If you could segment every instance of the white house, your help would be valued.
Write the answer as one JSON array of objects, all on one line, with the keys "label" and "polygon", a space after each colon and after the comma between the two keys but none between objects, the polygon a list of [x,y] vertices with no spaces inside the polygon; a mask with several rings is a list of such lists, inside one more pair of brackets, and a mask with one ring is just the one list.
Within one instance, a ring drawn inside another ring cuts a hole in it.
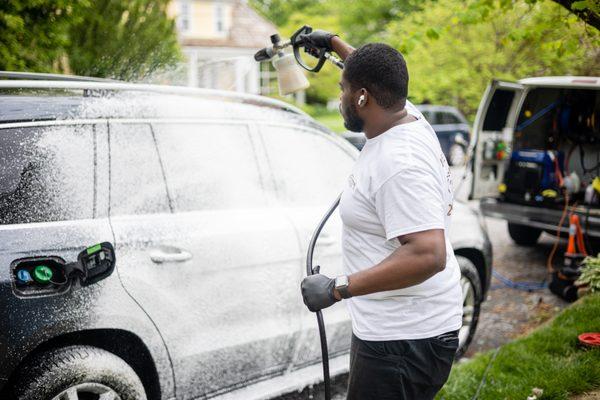
[{"label": "white house", "polygon": [[174,83],[184,84],[188,86],[240,91],[243,92],[268,94],[271,75],[267,65],[262,66],[254,61],[253,56],[257,50],[270,44],[270,35],[276,33],[276,26],[256,13],[244,0],[173,0],[168,6],[168,14],[176,20],[179,40],[187,63],[169,78]]}]

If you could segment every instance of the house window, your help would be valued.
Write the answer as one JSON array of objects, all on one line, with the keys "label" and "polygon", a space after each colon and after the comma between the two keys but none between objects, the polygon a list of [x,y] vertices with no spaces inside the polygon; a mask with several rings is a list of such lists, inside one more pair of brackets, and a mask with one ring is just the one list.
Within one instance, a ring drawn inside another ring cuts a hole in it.
[{"label": "house window", "polygon": [[179,4],[180,8],[178,18],[178,24],[180,31],[185,32],[190,31],[191,19],[191,3],[187,0],[181,0]]},{"label": "house window", "polygon": [[215,26],[215,32],[221,34],[225,32],[224,8],[223,4],[217,2],[216,1],[214,10],[215,12],[214,16]]}]

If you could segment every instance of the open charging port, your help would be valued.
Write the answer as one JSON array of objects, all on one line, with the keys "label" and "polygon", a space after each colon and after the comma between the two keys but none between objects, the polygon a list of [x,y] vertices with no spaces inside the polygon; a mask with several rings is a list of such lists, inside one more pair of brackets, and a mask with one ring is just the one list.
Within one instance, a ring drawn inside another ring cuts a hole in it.
[{"label": "open charging port", "polygon": [[16,293],[21,296],[34,296],[62,293],[70,289],[71,283],[67,278],[65,270],[66,261],[57,256],[43,256],[41,257],[29,257],[16,260],[12,262],[11,269],[13,280],[13,288]]},{"label": "open charging port", "polygon": [[28,257],[15,260],[11,263],[11,272],[13,288],[16,295],[24,297],[41,296],[59,294],[69,291],[75,281],[82,286],[87,286],[95,283],[111,275],[114,269],[116,260],[113,246],[108,242],[103,242],[87,248],[78,254],[77,261],[69,263],[57,256],[44,256]]}]

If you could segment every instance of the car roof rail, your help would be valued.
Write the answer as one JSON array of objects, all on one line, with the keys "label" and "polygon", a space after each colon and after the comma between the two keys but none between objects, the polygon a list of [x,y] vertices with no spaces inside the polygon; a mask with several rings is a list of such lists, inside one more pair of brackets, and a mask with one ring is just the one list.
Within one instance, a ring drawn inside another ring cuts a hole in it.
[{"label": "car roof rail", "polygon": [[147,92],[163,94],[182,95],[200,95],[209,96],[216,99],[221,99],[238,100],[249,104],[274,108],[289,111],[299,115],[308,116],[308,114],[299,108],[293,105],[280,100],[263,96],[241,92],[229,91],[214,89],[199,88],[180,86],[157,85],[153,84],[131,83],[123,81],[115,81],[105,80],[99,81],[54,79],[50,80],[0,79],[0,90],[5,89],[31,89],[54,90],[82,90],[85,92],[120,91]]},{"label": "car roof rail", "polygon": [[24,72],[10,71],[0,71],[0,79],[32,80],[51,81],[61,81],[94,82],[124,82],[121,81],[103,78],[90,77],[73,75],[69,75],[45,73]]}]

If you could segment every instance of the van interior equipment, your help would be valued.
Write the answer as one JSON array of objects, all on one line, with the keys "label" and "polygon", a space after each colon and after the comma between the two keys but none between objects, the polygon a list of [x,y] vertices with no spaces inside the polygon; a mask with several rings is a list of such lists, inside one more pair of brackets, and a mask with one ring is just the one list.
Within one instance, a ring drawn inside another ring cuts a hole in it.
[{"label": "van interior equipment", "polygon": [[115,266],[115,254],[113,246],[108,242],[103,242],[87,248],[80,252],[75,262],[67,263],[59,256],[40,256],[28,257],[15,260],[11,263],[13,289],[16,295],[23,297],[38,297],[63,293],[67,291],[76,283],[82,286],[87,286],[95,283],[111,275]]},{"label": "van interior equipment", "polygon": [[[270,38],[273,45],[258,51],[254,57],[257,62],[273,60],[273,64],[277,71],[280,93],[284,95],[308,88],[308,82],[300,70],[294,70],[297,66],[291,64],[291,55],[287,55],[282,51],[287,47],[292,46],[295,60],[298,65],[311,72],[319,72],[327,60],[342,70],[344,66],[343,62],[323,48],[309,46],[301,40],[301,35],[312,33],[312,27],[305,25],[295,32],[288,41],[282,42],[278,34],[274,34]],[[324,381],[325,400],[331,400],[331,391],[328,350],[325,327],[321,310],[316,312],[321,346]],[[317,240],[322,229],[339,204],[341,194],[334,202],[316,228],[311,238],[307,253],[306,266],[307,275],[317,274],[321,271],[319,266],[313,267],[313,255]],[[317,59],[317,63],[312,66],[302,56],[301,49],[303,48],[305,54]]]},{"label": "van interior equipment", "polygon": [[[600,79],[591,77],[550,77],[525,79],[516,83],[493,81],[484,95],[475,124],[480,143],[473,169],[474,176],[472,198],[482,197],[481,208],[485,215],[507,219],[511,237],[519,244],[533,245],[543,230],[556,236],[556,242],[547,260],[551,291],[571,302],[577,298],[575,281],[579,275],[580,262],[588,254],[595,254],[592,239],[600,239]],[[561,237],[569,233],[569,244],[560,267],[555,268],[553,260]]]}]

